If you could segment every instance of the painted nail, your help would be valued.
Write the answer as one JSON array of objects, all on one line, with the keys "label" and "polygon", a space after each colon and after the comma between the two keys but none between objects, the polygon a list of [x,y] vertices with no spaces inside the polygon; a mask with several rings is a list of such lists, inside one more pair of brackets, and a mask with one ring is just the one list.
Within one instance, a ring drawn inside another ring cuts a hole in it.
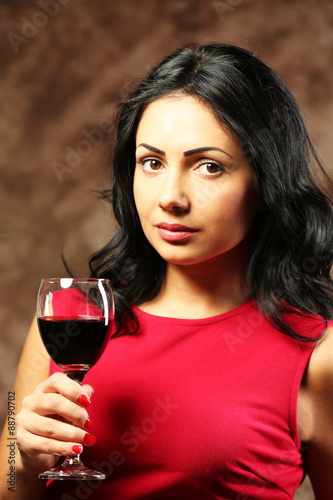
[{"label": "painted nail", "polygon": [[91,403],[90,399],[84,394],[83,394],[79,397],[78,401],[81,406],[88,407]]},{"label": "painted nail", "polygon": [[76,454],[81,454],[83,449],[82,445],[75,445],[72,447],[72,451]]},{"label": "painted nail", "polygon": [[88,430],[89,429],[92,427],[92,422],[90,418],[88,416],[85,422],[84,427],[84,428]]},{"label": "painted nail", "polygon": [[87,433],[86,433],[84,437],[84,443],[88,445],[93,445],[96,441],[96,437],[91,434]]}]

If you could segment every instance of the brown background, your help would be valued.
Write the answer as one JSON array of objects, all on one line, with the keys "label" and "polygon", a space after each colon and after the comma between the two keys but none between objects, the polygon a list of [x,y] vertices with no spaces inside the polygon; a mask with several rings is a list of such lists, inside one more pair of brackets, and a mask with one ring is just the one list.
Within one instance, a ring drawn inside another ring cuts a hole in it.
[{"label": "brown background", "polygon": [[[105,242],[112,230],[112,220],[106,208],[89,191],[102,187],[107,180],[106,147],[112,104],[126,84],[145,73],[149,67],[170,51],[185,43],[219,41],[232,42],[255,51],[275,69],[287,83],[301,105],[312,136],[327,167],[331,169],[333,152],[331,137],[333,121],[333,4],[331,0],[164,0],[97,0],[93,1],[65,0],[0,0],[1,61],[0,120],[0,194],[1,208],[0,231],[0,302],[1,306],[0,383],[0,423],[5,422],[7,393],[13,386],[16,367],[28,328],[34,313],[36,293],[41,277],[65,275],[60,256],[62,248],[76,275],[87,275],[87,257]],[[306,487],[296,498],[311,499]]]}]

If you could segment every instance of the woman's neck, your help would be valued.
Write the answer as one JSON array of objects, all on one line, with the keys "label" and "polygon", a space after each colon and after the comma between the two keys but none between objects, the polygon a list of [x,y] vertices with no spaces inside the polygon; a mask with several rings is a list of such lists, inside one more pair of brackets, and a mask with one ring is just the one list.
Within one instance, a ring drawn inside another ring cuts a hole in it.
[{"label": "woman's neck", "polygon": [[243,304],[250,298],[251,294],[244,281],[244,256],[234,255],[227,259],[215,258],[200,264],[190,265],[180,265],[168,263],[162,287],[157,296],[149,302],[139,305],[140,309],[150,313],[162,316],[194,319],[214,316],[231,310]]}]

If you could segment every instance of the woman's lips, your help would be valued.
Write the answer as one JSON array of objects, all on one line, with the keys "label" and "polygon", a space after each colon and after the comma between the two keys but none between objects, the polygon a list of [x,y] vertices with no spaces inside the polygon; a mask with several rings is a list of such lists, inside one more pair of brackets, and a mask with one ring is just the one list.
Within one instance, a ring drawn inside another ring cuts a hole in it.
[{"label": "woman's lips", "polygon": [[193,233],[198,232],[198,230],[184,225],[178,224],[172,224],[164,222],[156,224],[159,235],[165,240],[171,242],[183,241],[191,237]]}]

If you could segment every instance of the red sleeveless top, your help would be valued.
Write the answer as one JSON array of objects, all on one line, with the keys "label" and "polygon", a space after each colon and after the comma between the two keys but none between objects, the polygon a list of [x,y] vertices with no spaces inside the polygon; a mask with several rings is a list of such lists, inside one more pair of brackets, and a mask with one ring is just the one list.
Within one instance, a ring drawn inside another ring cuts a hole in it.
[{"label": "red sleeveless top", "polygon": [[[303,344],[279,332],[266,321],[252,300],[231,311],[206,319],[178,319],[155,316],[134,308],[140,323],[140,329],[136,334],[120,336],[110,341],[105,352],[95,366],[86,375],[85,382],[91,384],[95,390],[89,412],[93,425],[91,432],[98,438],[95,445],[84,448],[82,458],[85,464],[106,473],[107,479],[101,482],[85,481],[48,481],[46,499],[135,500],[204,500],[208,499],[225,500],[279,500],[292,499],[304,476],[301,445],[297,432],[296,406],[298,393],[303,373],[315,344]],[[321,318],[306,319],[300,317],[297,322],[301,334],[316,336],[326,328]],[[51,362],[51,372],[60,370]]]}]

